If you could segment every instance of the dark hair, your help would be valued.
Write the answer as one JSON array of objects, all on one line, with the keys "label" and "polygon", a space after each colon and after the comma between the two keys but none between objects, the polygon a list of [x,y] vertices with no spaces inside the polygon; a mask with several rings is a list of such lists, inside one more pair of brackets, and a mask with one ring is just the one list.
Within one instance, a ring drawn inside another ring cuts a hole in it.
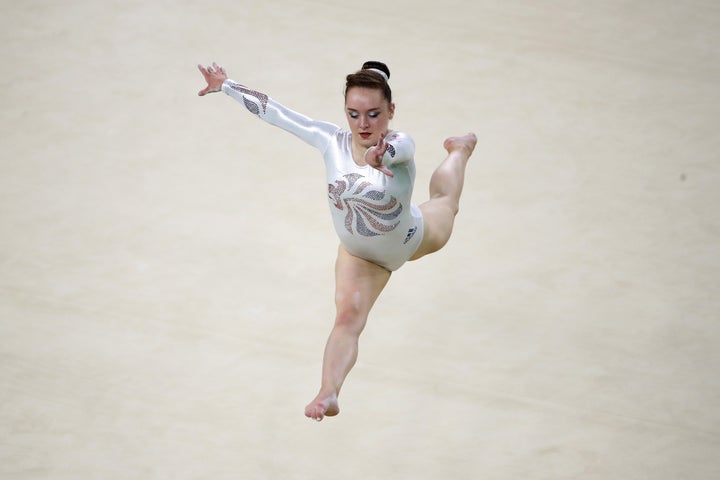
[{"label": "dark hair", "polygon": [[349,89],[353,87],[361,87],[381,90],[388,103],[392,103],[392,93],[387,80],[383,75],[371,69],[375,69],[384,72],[388,79],[390,78],[390,73],[389,69],[385,63],[377,61],[366,61],[360,70],[352,74],[347,75],[346,80],[346,85],[344,94],[346,98]]}]

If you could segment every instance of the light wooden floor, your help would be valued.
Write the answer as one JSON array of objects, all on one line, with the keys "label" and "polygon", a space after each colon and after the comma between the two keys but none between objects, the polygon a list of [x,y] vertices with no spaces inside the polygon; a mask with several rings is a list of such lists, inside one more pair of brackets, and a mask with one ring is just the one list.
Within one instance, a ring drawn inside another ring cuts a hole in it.
[{"label": "light wooden floor", "polygon": [[[316,0],[180,2],[38,0],[4,4],[0,9],[0,381],[0,479],[460,479],[707,480],[720,478],[720,134],[720,6],[710,1],[566,1],[324,2]],[[398,270],[376,307],[361,341],[361,356],[343,391],[340,416],[317,424],[304,418],[302,410],[317,390],[322,349],[333,319],[332,290],[336,240],[327,211],[323,167],[318,154],[294,138],[255,119],[227,96],[196,97],[203,84],[195,64],[217,60],[235,78],[310,116],[342,124],[343,78],[370,58],[388,62],[398,111],[392,127],[409,132],[417,142],[416,202],[424,201],[429,175],[443,157],[443,138],[473,130],[479,137],[453,239],[444,251]]]}]

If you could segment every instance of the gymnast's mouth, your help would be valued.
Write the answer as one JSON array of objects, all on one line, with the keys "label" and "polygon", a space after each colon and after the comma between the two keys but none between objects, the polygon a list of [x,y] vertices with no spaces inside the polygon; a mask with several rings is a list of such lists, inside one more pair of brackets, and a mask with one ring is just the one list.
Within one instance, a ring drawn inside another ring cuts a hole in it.
[{"label": "gymnast's mouth", "polygon": [[366,139],[370,137],[371,135],[371,133],[366,132],[362,132],[358,134],[364,139]]}]

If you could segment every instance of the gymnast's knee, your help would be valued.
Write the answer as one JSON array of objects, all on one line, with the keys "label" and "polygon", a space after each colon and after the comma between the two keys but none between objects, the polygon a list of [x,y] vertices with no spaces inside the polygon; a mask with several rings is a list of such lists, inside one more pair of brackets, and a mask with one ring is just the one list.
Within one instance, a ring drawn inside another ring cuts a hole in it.
[{"label": "gymnast's knee", "polygon": [[346,305],[338,304],[334,327],[342,329],[359,335],[362,331],[366,322],[366,315],[364,314],[352,305]]}]

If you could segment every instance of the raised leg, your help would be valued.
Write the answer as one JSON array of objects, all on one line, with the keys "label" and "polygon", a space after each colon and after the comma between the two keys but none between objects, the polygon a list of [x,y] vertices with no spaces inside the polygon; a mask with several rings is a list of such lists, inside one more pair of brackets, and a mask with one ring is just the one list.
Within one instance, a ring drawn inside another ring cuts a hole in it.
[{"label": "raised leg", "polygon": [[446,244],[451,235],[455,217],[459,210],[460,199],[463,187],[466,166],[477,142],[477,137],[472,133],[459,137],[451,137],[445,140],[444,145],[449,154],[432,175],[429,188],[430,194],[430,199],[419,206],[423,213],[424,225],[424,235],[422,243],[411,259],[414,260],[438,250]]},{"label": "raised leg", "polygon": [[339,249],[336,264],[336,290],[335,299],[337,312],[335,322],[327,342],[323,359],[321,387],[317,396],[305,409],[305,416],[320,421],[326,416],[333,416],[339,414],[338,395],[346,377],[354,365],[358,355],[358,343],[359,337],[365,326],[370,310],[390,278],[390,272],[372,263],[351,255],[341,245]]}]

